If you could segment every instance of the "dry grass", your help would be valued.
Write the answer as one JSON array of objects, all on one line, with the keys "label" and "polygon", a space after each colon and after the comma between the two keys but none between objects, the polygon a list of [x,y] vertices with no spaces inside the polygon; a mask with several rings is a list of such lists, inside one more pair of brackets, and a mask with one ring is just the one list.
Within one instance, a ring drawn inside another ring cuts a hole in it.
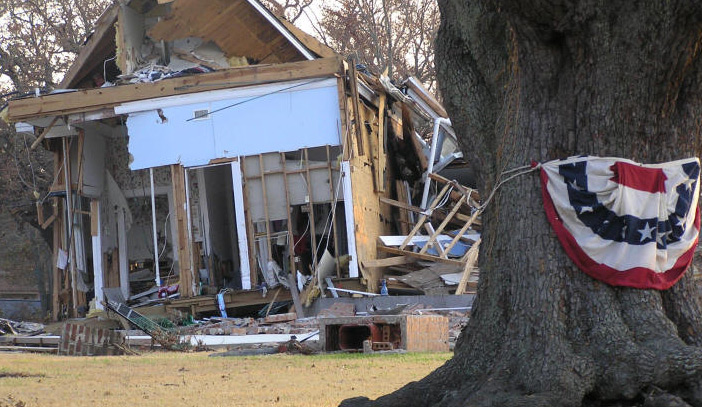
[{"label": "dry grass", "polygon": [[169,353],[153,353],[140,356],[120,357],[67,357],[27,354],[4,354],[0,355],[0,396],[0,406],[14,405],[39,406],[120,406],[200,406],[205,407],[230,406],[336,406],[345,398],[364,395],[372,399],[401,387],[407,383],[421,378],[445,362],[452,354],[332,355],[305,356],[276,355],[248,357],[230,357],[210,358],[204,353],[185,354]]}]

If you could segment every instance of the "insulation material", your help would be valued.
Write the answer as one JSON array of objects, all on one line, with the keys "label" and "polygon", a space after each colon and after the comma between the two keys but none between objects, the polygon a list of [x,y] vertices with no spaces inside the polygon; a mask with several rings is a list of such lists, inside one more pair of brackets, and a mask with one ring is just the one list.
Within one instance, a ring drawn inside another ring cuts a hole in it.
[{"label": "insulation material", "polygon": [[[311,186],[307,184],[306,176],[304,172],[287,174],[289,202],[291,206],[306,204],[310,201],[315,204],[327,203],[331,202],[329,172],[327,168],[310,170]],[[284,175],[280,174],[265,175],[266,192],[268,207],[268,215],[270,220],[287,220]],[[265,219],[262,185],[260,178],[248,179],[248,205],[252,221],[257,222]],[[264,167],[266,172],[282,171],[283,167],[278,154],[273,155],[265,155]],[[245,158],[247,178],[260,176],[259,156]],[[285,167],[287,171],[301,170],[305,168],[304,163],[287,161]],[[339,183],[339,171],[332,170],[332,182],[335,192]],[[316,167],[327,164],[324,162],[310,162],[310,167]],[[343,200],[343,192],[340,186],[337,200]],[[277,160],[272,162],[270,158]]]}]

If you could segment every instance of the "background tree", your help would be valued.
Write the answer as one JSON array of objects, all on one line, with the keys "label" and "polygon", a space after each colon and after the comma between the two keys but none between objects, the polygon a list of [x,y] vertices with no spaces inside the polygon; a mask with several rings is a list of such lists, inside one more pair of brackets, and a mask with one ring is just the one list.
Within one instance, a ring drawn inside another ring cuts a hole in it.
[{"label": "background tree", "polygon": [[[93,24],[111,1],[105,0],[92,1],[88,0],[0,0],[0,20],[4,26],[0,32],[0,107],[4,107],[8,99],[37,89],[44,90],[54,89],[78,52]],[[36,212],[34,204],[48,188],[53,179],[52,157],[44,149],[28,150],[33,140],[30,136],[16,133],[13,127],[0,120],[0,200],[0,211],[10,211],[22,222],[37,227]],[[50,236],[39,228],[47,242]]]},{"label": "background tree", "polygon": [[277,16],[282,16],[290,22],[295,23],[298,19],[304,15],[307,15],[307,10],[314,2],[314,0],[263,0],[262,3]]},{"label": "background tree", "polygon": [[[671,0],[663,2],[582,0],[568,2],[503,0],[441,0],[442,21],[437,42],[439,87],[467,157],[475,163],[482,189],[487,194],[503,177],[503,171],[531,163],[582,154],[628,158],[651,164],[699,155],[702,138],[702,6],[697,2]],[[544,215],[538,176],[531,173],[504,184],[484,213],[479,286],[470,321],[457,342],[454,358],[426,378],[370,403],[367,399],[349,399],[342,405],[409,406],[689,406],[702,406],[702,308],[699,282],[693,279],[691,270],[671,290],[659,291],[612,287],[596,281],[577,269],[562,250]]]},{"label": "background tree", "polygon": [[439,12],[436,0],[338,0],[322,5],[322,16],[317,32],[318,36],[332,48],[343,55],[352,55],[376,74],[382,73],[387,69],[389,78],[404,79],[410,76],[415,76],[431,90],[435,90],[434,41],[439,21]]}]

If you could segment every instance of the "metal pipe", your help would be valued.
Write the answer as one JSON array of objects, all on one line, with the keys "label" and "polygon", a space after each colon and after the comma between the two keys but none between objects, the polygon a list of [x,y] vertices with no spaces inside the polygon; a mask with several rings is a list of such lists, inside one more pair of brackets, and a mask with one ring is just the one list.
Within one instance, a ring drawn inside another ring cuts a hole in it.
[{"label": "metal pipe", "polygon": [[149,168],[150,176],[150,185],[151,199],[152,221],[154,252],[155,276],[155,280],[157,287],[161,286],[160,270],[159,261],[159,255],[157,235],[157,224],[156,211],[155,192],[154,177],[153,168]]},{"label": "metal pipe", "polygon": [[430,150],[430,157],[429,157],[427,170],[423,177],[425,183],[421,202],[420,206],[422,209],[426,209],[430,186],[431,182],[429,178],[429,174],[433,172],[434,163],[438,142],[438,136],[441,124],[451,125],[450,119],[441,117],[434,120],[434,124],[432,138],[432,142]]}]

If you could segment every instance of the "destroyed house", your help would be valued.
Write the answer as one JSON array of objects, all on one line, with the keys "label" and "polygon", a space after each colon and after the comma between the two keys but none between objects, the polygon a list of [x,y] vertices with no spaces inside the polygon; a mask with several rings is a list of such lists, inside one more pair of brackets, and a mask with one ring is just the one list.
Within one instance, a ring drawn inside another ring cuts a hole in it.
[{"label": "destroyed house", "polygon": [[[123,0],[105,11],[57,91],[10,101],[7,114],[18,130],[33,134],[54,156],[54,183],[38,205],[41,227],[53,229],[53,318],[73,317],[93,299],[99,309],[107,295],[125,300],[162,301],[166,306],[194,313],[266,304],[297,297],[299,279],[301,302],[346,291],[380,292],[385,266],[404,264],[419,228],[415,223],[432,200],[456,202],[449,214],[442,212],[446,224],[476,222],[469,205],[475,193],[436,174],[464,165],[444,109],[416,80],[410,79],[400,90],[386,78],[368,74],[253,0]],[[455,267],[465,264],[465,249],[456,256],[445,255],[440,243],[435,256],[423,249],[407,258],[433,260]],[[451,248],[464,245],[466,228],[452,240]],[[390,290],[413,289],[393,279]],[[400,237],[401,244],[378,240],[384,235],[385,240]]]}]

